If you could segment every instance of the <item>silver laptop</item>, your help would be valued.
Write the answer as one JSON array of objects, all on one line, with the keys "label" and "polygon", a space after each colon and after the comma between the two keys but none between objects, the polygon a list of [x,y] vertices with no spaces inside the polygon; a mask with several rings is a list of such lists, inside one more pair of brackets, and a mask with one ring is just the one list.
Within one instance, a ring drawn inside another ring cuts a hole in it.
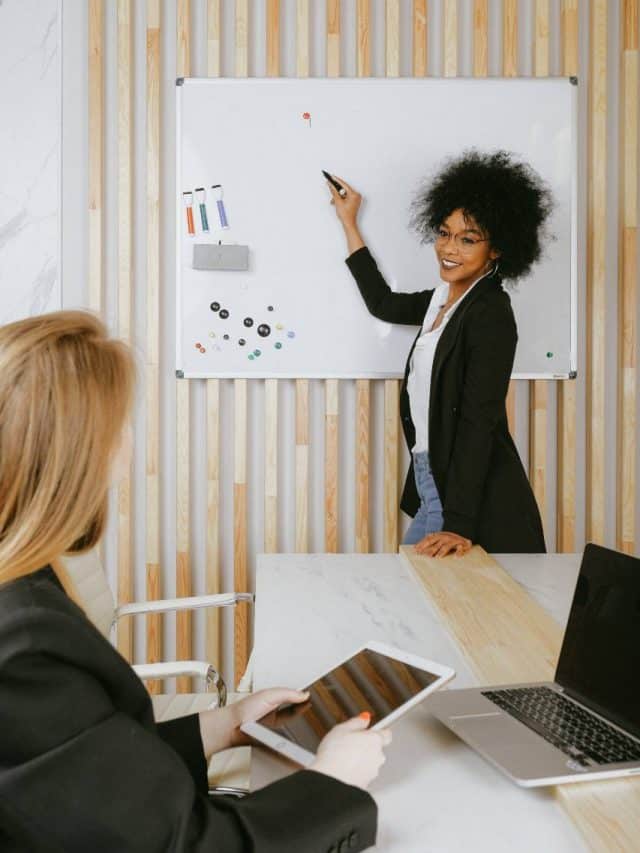
[{"label": "silver laptop", "polygon": [[521,786],[537,786],[640,774],[640,559],[588,543],[585,549],[558,663],[554,682],[442,691],[430,697],[428,709],[452,731]]}]

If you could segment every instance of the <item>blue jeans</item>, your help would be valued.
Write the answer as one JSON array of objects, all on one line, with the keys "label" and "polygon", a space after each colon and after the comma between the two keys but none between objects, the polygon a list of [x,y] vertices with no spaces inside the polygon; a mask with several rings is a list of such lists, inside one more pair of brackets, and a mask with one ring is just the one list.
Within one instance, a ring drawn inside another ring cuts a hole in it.
[{"label": "blue jeans", "polygon": [[427,535],[442,530],[443,526],[442,506],[430,466],[427,452],[420,452],[413,455],[415,481],[420,501],[420,506],[403,539],[403,544],[415,544]]}]

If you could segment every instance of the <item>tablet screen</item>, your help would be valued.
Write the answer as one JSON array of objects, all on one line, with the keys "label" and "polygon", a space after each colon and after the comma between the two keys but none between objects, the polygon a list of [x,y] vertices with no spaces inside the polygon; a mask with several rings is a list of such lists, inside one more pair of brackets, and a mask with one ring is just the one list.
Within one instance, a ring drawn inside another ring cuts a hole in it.
[{"label": "tablet screen", "polygon": [[303,748],[315,753],[322,738],[337,724],[366,711],[371,713],[371,727],[438,679],[437,675],[369,649],[365,649],[328,673],[308,687],[311,696],[307,702],[277,710],[259,720],[259,724],[283,736]]}]

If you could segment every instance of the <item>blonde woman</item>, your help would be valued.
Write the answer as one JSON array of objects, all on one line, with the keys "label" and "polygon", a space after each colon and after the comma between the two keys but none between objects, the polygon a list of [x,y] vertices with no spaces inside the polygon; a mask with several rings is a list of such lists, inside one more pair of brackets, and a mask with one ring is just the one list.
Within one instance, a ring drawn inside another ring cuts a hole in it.
[{"label": "blonde woman", "polygon": [[134,388],[134,366],[130,350],[108,336],[100,320],[81,312],[60,312],[7,325],[0,329],[0,848],[4,851],[205,851],[323,851],[348,845],[349,851],[363,850],[375,842],[376,805],[365,789],[378,772],[389,733],[366,731],[367,721],[357,718],[335,727],[322,742],[314,765],[241,800],[207,796],[206,762],[213,753],[241,742],[239,724],[259,717],[285,702],[303,702],[305,694],[285,689],[264,690],[232,706],[156,725],[148,694],[129,665],[85,617],[59,564],[60,556],[96,546],[104,530],[109,485],[127,462],[127,424]]}]

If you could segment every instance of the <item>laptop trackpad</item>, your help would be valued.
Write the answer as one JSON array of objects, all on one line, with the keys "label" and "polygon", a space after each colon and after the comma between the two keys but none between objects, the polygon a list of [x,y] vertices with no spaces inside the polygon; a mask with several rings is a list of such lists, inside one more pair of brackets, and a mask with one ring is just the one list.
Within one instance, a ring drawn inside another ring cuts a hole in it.
[{"label": "laptop trackpad", "polygon": [[569,771],[566,762],[568,758],[538,735],[503,712],[499,711],[469,715],[449,716],[447,723],[460,737],[486,756],[500,765],[517,779],[533,779],[553,775],[566,775]]}]

